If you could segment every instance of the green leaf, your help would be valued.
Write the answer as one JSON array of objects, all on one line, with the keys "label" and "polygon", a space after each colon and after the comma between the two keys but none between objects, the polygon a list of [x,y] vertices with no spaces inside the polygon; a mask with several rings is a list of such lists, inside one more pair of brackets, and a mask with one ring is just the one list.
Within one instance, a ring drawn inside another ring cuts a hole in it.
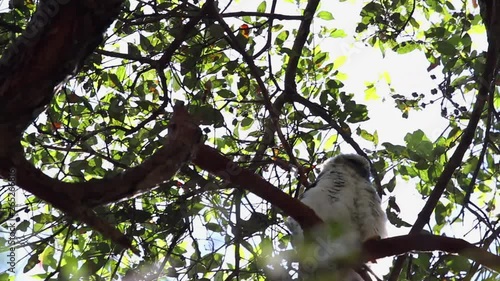
[{"label": "green leaf", "polygon": [[261,2],[257,8],[257,12],[262,13],[264,13],[266,11],[267,1],[265,1],[265,0]]},{"label": "green leaf", "polygon": [[378,95],[374,84],[370,84],[365,90],[365,99],[366,101],[375,100],[380,100],[381,97]]},{"label": "green leaf", "polygon": [[406,147],[399,145],[395,145],[391,143],[385,142],[381,145],[385,147],[387,151],[393,155],[398,156],[402,156],[404,152],[406,149]]},{"label": "green leaf", "polygon": [[344,30],[338,29],[334,29],[334,30],[330,32],[330,37],[335,38],[345,38],[347,35]]},{"label": "green leaf", "polygon": [[[394,196],[390,196],[388,204],[388,207],[394,210],[399,214],[401,211],[401,210],[397,203],[396,202],[396,198]],[[392,178],[395,179],[395,177]]]},{"label": "green leaf", "polygon": [[289,33],[289,31],[285,30],[281,32],[276,36],[276,37],[274,45],[281,46],[282,46],[284,42],[288,39]]},{"label": "green leaf", "polygon": [[30,226],[30,221],[26,220],[23,220],[17,227],[18,230],[24,232],[26,232],[27,231],[29,226]]},{"label": "green leaf", "polygon": [[344,85],[341,81],[332,79],[330,80],[328,80],[326,84],[327,88],[332,89],[338,89],[343,87]]},{"label": "green leaf", "polygon": [[117,87],[120,92],[125,92],[125,91],[121,82],[121,81],[116,74],[112,73],[109,73],[108,77],[114,86]]},{"label": "green leaf", "polygon": [[317,14],[317,18],[318,17],[324,20],[332,20],[334,19],[332,13],[327,11],[321,11]]},{"label": "green leaf", "polygon": [[218,91],[217,94],[218,95],[221,97],[226,98],[228,99],[233,98],[237,95],[231,91],[226,89],[222,89]]},{"label": "green leaf", "polygon": [[374,133],[375,134],[371,134],[366,131],[366,130],[358,128],[357,130],[357,134],[361,136],[362,138],[371,142],[375,144],[375,145],[378,144],[378,135],[376,130]]},{"label": "green leaf", "polygon": [[390,223],[399,228],[400,227],[410,227],[411,225],[400,218],[396,213],[391,210],[387,210],[387,217]]},{"label": "green leaf", "polygon": [[23,273],[29,272],[32,269],[40,262],[39,259],[39,254],[42,252],[39,251],[31,253],[26,265],[25,266],[23,269]]},{"label": "green leaf", "polygon": [[447,216],[448,212],[447,208],[440,202],[438,202],[435,209],[434,214],[435,212],[435,219],[437,224],[439,225],[443,225]]},{"label": "green leaf", "polygon": [[248,130],[252,125],[254,123],[254,119],[247,117],[246,117],[242,119],[241,124],[241,125],[244,130]]},{"label": "green leaf", "polygon": [[398,45],[397,45],[392,49],[395,51],[399,54],[406,54],[411,52],[415,50],[420,48],[420,46],[413,42],[409,41],[407,42],[403,42]]},{"label": "green leaf", "polygon": [[385,183],[384,188],[388,190],[389,192],[393,192],[394,189],[396,185],[396,177],[392,177],[390,181],[386,184]]},{"label": "green leaf", "polygon": [[217,128],[222,126],[224,123],[224,119],[220,111],[219,111],[208,105],[203,105],[201,106],[193,106],[192,109],[192,114],[197,117],[200,121],[202,125],[213,125]]},{"label": "green leaf", "polygon": [[441,53],[441,54],[450,56],[454,56],[457,52],[456,46],[452,44],[447,41],[438,41],[436,44],[436,50]]},{"label": "green leaf", "polygon": [[446,264],[450,269],[456,272],[464,272],[468,270],[470,268],[471,264],[467,258],[461,256],[451,255],[447,258]]},{"label": "green leaf", "polygon": [[332,134],[325,142],[324,148],[328,151],[329,150],[333,147],[333,145],[337,143],[338,137],[338,135],[336,134]]},{"label": "green leaf", "polygon": [[139,49],[136,45],[131,43],[127,43],[128,50],[128,54],[135,56],[141,56],[141,53]]},{"label": "green leaf", "polygon": [[47,245],[43,251],[38,257],[42,265],[48,266],[54,268],[55,268],[56,264],[56,260],[54,258],[55,249],[51,245]]},{"label": "green leaf", "polygon": [[210,222],[206,224],[205,223],[205,227],[209,230],[215,232],[222,232],[224,231],[221,226],[215,223]]},{"label": "green leaf", "polygon": [[357,129],[356,131],[358,135],[362,137],[362,138],[371,142],[373,142],[375,139],[373,135],[369,133],[366,130],[358,128]]},{"label": "green leaf", "polygon": [[334,64],[336,68],[340,68],[347,60],[347,56],[341,56],[337,57],[334,61]]},{"label": "green leaf", "polygon": [[141,48],[147,52],[152,51],[154,48],[147,37],[146,37],[141,34],[142,35],[139,35],[140,44]]}]

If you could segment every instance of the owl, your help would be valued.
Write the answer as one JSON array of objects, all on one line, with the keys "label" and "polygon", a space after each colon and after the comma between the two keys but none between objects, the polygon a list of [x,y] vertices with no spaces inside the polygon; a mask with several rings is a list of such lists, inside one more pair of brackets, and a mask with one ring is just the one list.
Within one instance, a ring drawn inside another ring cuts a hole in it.
[{"label": "owl", "polygon": [[[360,251],[362,242],[371,239],[386,238],[385,222],[387,217],[381,207],[381,200],[370,180],[370,167],[368,161],[359,155],[351,154],[343,154],[330,159],[325,164],[315,183],[310,186],[302,195],[300,200],[314,211],[326,223],[310,231],[314,242],[306,247],[302,231],[299,224],[290,217],[286,223],[292,234],[293,244],[299,254],[301,265],[301,272],[305,272],[306,276],[312,272],[327,269],[328,278],[324,280],[351,281],[363,280],[354,270],[343,267],[339,261],[354,255]],[[313,280],[323,280],[313,276]],[[306,252],[302,248],[307,248]]]}]

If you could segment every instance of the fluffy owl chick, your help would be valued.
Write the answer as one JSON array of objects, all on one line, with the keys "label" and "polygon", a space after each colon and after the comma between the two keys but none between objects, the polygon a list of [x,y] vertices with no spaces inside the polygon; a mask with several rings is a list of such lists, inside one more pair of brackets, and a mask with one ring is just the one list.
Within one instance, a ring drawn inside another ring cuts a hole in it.
[{"label": "fluffy owl chick", "polygon": [[[378,239],[387,237],[385,225],[386,221],[386,216],[381,207],[381,200],[370,180],[370,164],[364,157],[354,154],[345,154],[332,158],[326,162],[316,182],[319,186],[320,181],[327,190],[330,181],[332,186],[337,186],[329,189],[336,191],[332,192],[339,194],[347,199],[340,198],[345,205],[354,204],[353,208],[349,208],[354,214],[354,224],[359,231],[360,237],[362,242],[371,239]],[[348,200],[351,202],[344,201]]]},{"label": "fluffy owl chick", "polygon": [[[318,176],[316,182],[303,193],[300,200],[309,207],[328,225],[337,225],[341,233],[333,240],[327,240],[327,244],[320,247],[332,250],[327,260],[334,260],[359,251],[362,241],[386,237],[385,222],[386,218],[380,204],[380,199],[370,180],[370,166],[367,160],[359,155],[351,154],[343,154],[330,159],[324,164],[321,172]],[[290,217],[286,223],[294,238],[294,247],[300,251],[300,246],[303,242],[302,230],[295,220]],[[344,272],[336,275],[338,281],[363,280],[352,270],[344,270]],[[316,262],[321,265],[322,259],[318,258]],[[317,235],[315,230],[312,235]],[[310,259],[315,257],[307,257]]]}]

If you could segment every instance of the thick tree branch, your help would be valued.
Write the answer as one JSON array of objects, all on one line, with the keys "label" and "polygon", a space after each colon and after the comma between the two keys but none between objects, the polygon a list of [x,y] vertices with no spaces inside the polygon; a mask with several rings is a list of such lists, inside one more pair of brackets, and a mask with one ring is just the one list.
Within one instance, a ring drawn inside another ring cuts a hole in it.
[{"label": "thick tree branch", "polygon": [[55,86],[59,84],[66,76],[76,70],[88,54],[93,51],[102,40],[103,33],[118,15],[123,0],[84,1],[56,0],[42,1],[27,28],[3,54],[0,64],[0,113],[0,125],[13,127],[19,135],[46,106],[52,98]]},{"label": "thick tree branch", "polygon": [[271,203],[282,210],[296,220],[300,224],[303,229],[307,229],[315,225],[322,223],[322,220],[316,215],[314,211],[298,200],[291,197],[279,189],[275,187],[261,177],[246,169],[240,167],[226,157],[222,155],[215,149],[206,145],[200,145],[196,155],[193,158],[192,162],[196,165],[205,170],[245,189],[255,194]]},{"label": "thick tree branch", "polygon": [[304,19],[302,20],[297,32],[296,38],[292,47],[292,51],[286,69],[284,83],[285,81],[285,95],[289,97],[294,94],[297,93],[296,78],[298,63],[300,58],[307,39],[310,33],[310,27],[316,10],[320,2],[319,0],[310,0],[304,10]]},{"label": "thick tree branch", "polygon": [[380,240],[370,240],[364,243],[363,248],[363,259],[365,262],[385,257],[399,255],[414,251],[426,252],[433,251],[441,251],[450,253],[454,253],[474,261],[495,271],[500,272],[500,256],[493,255],[485,250],[475,246],[462,239],[425,234],[408,234],[410,235],[398,236]]}]

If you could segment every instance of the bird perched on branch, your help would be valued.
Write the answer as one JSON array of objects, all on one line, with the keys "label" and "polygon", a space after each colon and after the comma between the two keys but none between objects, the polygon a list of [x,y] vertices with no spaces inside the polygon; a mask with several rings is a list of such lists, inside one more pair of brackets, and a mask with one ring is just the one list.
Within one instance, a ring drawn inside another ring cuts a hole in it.
[{"label": "bird perched on branch", "polygon": [[359,155],[351,154],[345,154],[329,159],[325,164],[315,183],[301,195],[301,202],[310,207],[326,223],[307,232],[305,238],[299,223],[290,217],[286,224],[292,233],[294,247],[298,253],[301,273],[304,279],[317,280],[353,281],[364,280],[351,268],[358,268],[362,265],[357,262],[357,256],[361,249],[362,242],[371,239],[378,239],[386,237],[385,223],[386,217],[381,207],[381,201],[370,180],[370,166],[368,161]]}]

